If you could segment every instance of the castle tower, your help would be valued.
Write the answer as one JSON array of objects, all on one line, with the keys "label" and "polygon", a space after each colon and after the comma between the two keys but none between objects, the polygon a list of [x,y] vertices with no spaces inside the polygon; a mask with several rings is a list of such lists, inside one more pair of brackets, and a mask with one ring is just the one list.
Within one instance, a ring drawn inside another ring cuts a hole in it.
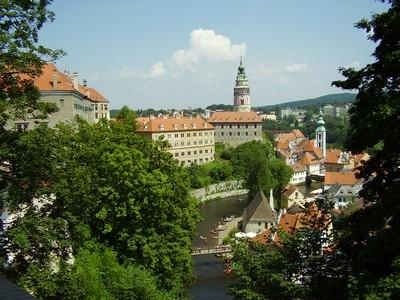
[{"label": "castle tower", "polygon": [[317,122],[316,135],[316,145],[322,152],[325,159],[326,157],[326,136],[325,121],[323,120],[322,111],[320,111],[320,114]]},{"label": "castle tower", "polygon": [[234,89],[234,107],[235,111],[248,112],[251,110],[250,101],[250,86],[249,88],[247,77],[245,73],[245,69],[242,63],[242,59],[241,58],[240,63],[240,64],[238,68],[238,73],[236,79],[236,83]]}]

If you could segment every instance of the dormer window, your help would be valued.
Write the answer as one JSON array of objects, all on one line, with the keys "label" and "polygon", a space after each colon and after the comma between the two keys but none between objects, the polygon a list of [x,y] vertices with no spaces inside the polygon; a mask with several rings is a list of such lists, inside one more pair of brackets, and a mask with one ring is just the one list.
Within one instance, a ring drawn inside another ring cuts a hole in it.
[{"label": "dormer window", "polygon": [[186,129],[187,129],[187,124],[183,124],[183,128]]},{"label": "dormer window", "polygon": [[196,124],[194,122],[192,125],[192,128],[196,129]]},{"label": "dormer window", "polygon": [[[204,128],[207,128],[208,126],[208,124],[206,123],[204,123]],[[222,126],[222,128],[223,128],[223,127]]]},{"label": "dormer window", "polygon": [[159,130],[164,130],[164,125],[162,124],[160,124],[159,128],[161,129]]},{"label": "dormer window", "polygon": [[174,130],[177,130],[178,129],[178,125],[176,124],[173,125]]}]

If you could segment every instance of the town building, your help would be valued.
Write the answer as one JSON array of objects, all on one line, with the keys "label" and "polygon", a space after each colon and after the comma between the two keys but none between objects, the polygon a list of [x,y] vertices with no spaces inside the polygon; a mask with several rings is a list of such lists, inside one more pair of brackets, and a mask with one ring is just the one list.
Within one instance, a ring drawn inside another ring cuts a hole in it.
[{"label": "town building", "polygon": [[168,142],[170,146],[168,150],[179,163],[183,165],[200,164],[214,160],[215,145],[214,140],[214,127],[202,118],[196,117],[178,117],[172,118],[164,116],[164,117],[137,118],[138,127],[137,132],[154,140],[162,139]]},{"label": "town building", "polygon": [[23,131],[33,129],[38,123],[46,123],[49,127],[53,127],[59,123],[72,123],[74,119],[77,115],[90,123],[98,122],[102,118],[110,119],[109,109],[110,110],[109,101],[100,93],[95,89],[88,86],[86,80],[83,81],[83,85],[79,84],[79,80],[78,73],[69,74],[60,72],[53,63],[43,65],[42,74],[32,79],[35,86],[39,89],[41,96],[40,101],[49,103],[53,103],[57,106],[58,111],[48,115],[46,119],[39,119],[34,116],[34,113],[29,114],[23,119],[10,121],[7,125],[7,128]]},{"label": "town building", "polygon": [[334,208],[336,209],[340,209],[344,208],[350,204],[351,203],[353,203],[359,199],[358,193],[361,189],[362,186],[360,184],[356,184],[352,186],[348,185],[335,184],[329,188],[326,192],[326,196],[328,199],[332,199],[334,202]]},{"label": "town building", "polygon": [[250,203],[244,210],[243,216],[242,227],[243,231],[247,233],[250,232],[259,233],[265,230],[271,228],[275,224],[276,218],[276,213],[274,210],[274,202],[272,192],[271,193],[269,201],[261,190],[259,190]]},{"label": "town building", "polygon": [[292,169],[293,172],[289,182],[291,184],[298,184],[303,183],[306,181],[307,173],[307,169],[303,164],[299,163],[294,163],[296,164],[291,164],[289,165]]},{"label": "town building", "polygon": [[296,120],[300,123],[304,123],[304,121],[306,114],[307,111],[305,110],[288,107],[287,107],[280,109],[280,118],[283,119],[287,118],[290,116],[294,116]]},{"label": "town building", "polygon": [[286,207],[290,207],[296,204],[303,206],[305,201],[305,197],[304,196],[299,190],[296,186],[292,185],[287,185],[282,192],[282,196],[285,201],[287,202],[285,206]]},{"label": "town building", "polygon": [[346,170],[348,171],[334,172],[325,172],[324,185],[324,189],[326,190],[332,186],[336,184],[347,186],[361,185],[361,179],[357,178],[355,172],[350,170]]},{"label": "town building", "polygon": [[317,127],[315,132],[316,134],[316,145],[322,152],[324,159],[326,156],[326,135],[325,122],[322,115],[322,112],[320,112],[320,114],[319,118],[317,122]]},{"label": "town building", "polygon": [[208,122],[214,126],[215,130],[215,141],[232,146],[237,146],[243,143],[255,140],[256,141],[263,141],[262,132],[262,119],[254,112],[214,112],[208,120]]}]

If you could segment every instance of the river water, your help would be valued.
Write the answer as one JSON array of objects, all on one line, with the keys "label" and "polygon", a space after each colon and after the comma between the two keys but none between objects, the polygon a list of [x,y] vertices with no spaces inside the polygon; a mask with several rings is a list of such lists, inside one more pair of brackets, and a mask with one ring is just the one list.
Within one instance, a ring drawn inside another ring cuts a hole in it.
[{"label": "river water", "polygon": [[[230,300],[234,298],[228,294],[227,286],[230,282],[230,277],[223,272],[223,262],[212,254],[210,255],[193,256],[194,272],[196,280],[190,291],[194,300]],[[233,215],[238,216],[242,215],[243,209],[247,206],[249,201],[246,196],[234,196],[204,203],[200,207],[200,213],[203,220],[197,225],[197,235],[192,242],[192,247],[215,247],[217,243],[217,239],[213,239],[214,234],[209,231],[215,228],[224,217]],[[299,185],[299,189],[304,195],[308,196],[310,191],[318,189],[323,186],[323,182],[314,182],[310,185]],[[200,239],[200,235],[208,239]]]},{"label": "river water", "polygon": [[[191,289],[192,298],[196,300],[223,300],[234,299],[226,293],[228,292],[226,285],[229,284],[230,277],[223,272],[223,265],[222,261],[213,255],[202,255],[193,257],[194,271],[196,278],[195,282]],[[235,196],[204,203],[200,207],[200,213],[203,220],[198,224],[196,237],[192,243],[192,247],[213,247],[217,244],[217,240],[212,238],[214,236],[210,231],[216,227],[223,217],[233,215],[237,216],[242,215],[244,208],[248,205],[248,200],[246,196]],[[207,238],[208,240],[200,239],[200,235]]]}]

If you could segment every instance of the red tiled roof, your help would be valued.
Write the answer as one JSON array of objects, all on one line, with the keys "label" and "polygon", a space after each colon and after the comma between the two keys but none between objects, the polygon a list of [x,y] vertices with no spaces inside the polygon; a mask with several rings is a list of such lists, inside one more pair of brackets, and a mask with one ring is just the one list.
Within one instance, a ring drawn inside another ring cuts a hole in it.
[{"label": "red tiled roof", "polygon": [[348,171],[344,172],[326,172],[325,175],[325,185],[332,185],[336,184],[345,185],[349,185],[351,186],[356,184],[356,183],[360,180],[356,178],[355,174],[356,173],[351,171]]},{"label": "red tiled roof", "polygon": [[156,118],[137,118],[136,120],[139,126],[137,130],[139,132],[173,132],[186,131],[205,130],[209,130],[214,128],[213,126],[203,119],[198,117],[192,118],[187,117],[173,118],[167,118],[160,117]]},{"label": "red tiled roof", "polygon": [[94,102],[109,102],[106,98],[96,90],[90,87],[85,87],[80,85],[75,89],[72,79],[68,75],[63,73],[58,70],[54,64],[49,63],[44,65],[42,70],[42,74],[37,77],[33,78],[34,83],[37,88],[43,92],[56,91],[64,91],[75,92],[80,94],[86,97],[90,100]]},{"label": "red tiled roof", "polygon": [[214,112],[207,121],[212,124],[215,123],[261,123],[262,121],[261,117],[255,112]]}]

